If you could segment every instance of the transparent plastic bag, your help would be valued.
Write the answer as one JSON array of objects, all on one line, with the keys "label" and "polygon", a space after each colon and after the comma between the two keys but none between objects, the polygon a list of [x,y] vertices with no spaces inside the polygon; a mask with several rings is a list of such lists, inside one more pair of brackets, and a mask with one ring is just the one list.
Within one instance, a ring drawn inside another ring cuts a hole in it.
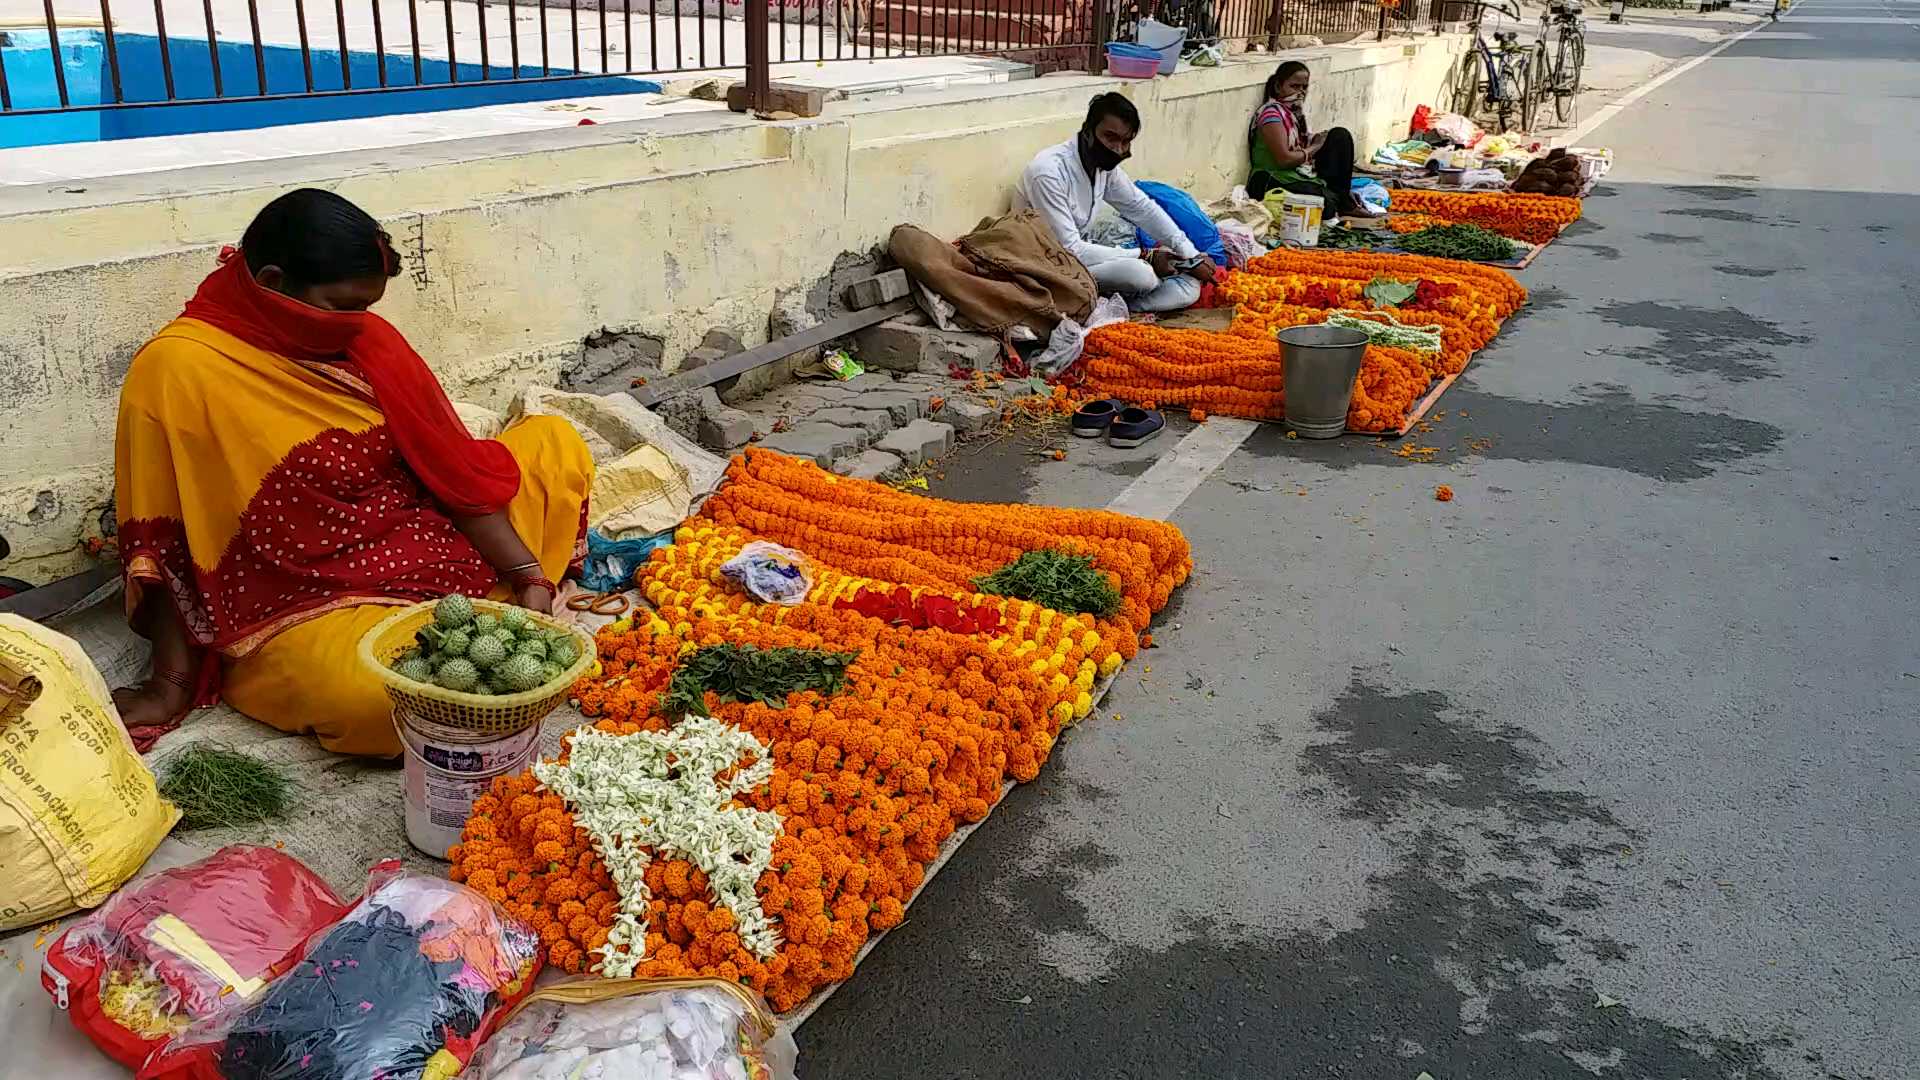
[{"label": "transparent plastic bag", "polygon": [[539,936],[466,886],[383,863],[373,871],[366,895],[339,921],[312,937],[299,961],[244,1007],[192,1025],[151,1058],[138,1077],[172,1080],[445,1080],[458,1074],[493,1027],[527,993],[538,970]]},{"label": "transparent plastic bag", "polygon": [[41,982],[78,1029],[104,1052],[130,1069],[138,1069],[149,1055],[190,1024],[245,1007],[262,992],[269,981],[299,959],[300,949],[311,936],[343,916],[348,907],[317,875],[296,860],[271,848],[235,845],[193,863],[153,874],[120,891],[101,907],[65,931],[48,950]]},{"label": "transparent plastic bag", "polygon": [[799,552],[765,541],[754,541],[745,545],[735,557],[721,566],[721,574],[761,602],[792,606],[802,602],[812,587],[811,575],[807,572],[804,557]]},{"label": "transparent plastic bag", "polygon": [[795,1080],[798,1051],[791,1036],[780,1029],[760,996],[743,986],[718,979],[587,979],[550,986],[534,992],[474,1057],[463,1080]]}]

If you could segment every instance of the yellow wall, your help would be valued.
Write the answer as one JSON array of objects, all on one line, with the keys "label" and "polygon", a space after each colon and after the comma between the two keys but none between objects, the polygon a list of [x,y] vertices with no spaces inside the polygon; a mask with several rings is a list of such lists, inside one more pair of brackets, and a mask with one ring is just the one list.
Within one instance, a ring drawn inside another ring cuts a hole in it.
[{"label": "yellow wall", "polygon": [[[1007,207],[1010,182],[1035,151],[1072,133],[1092,93],[1118,87],[1139,104],[1145,125],[1128,170],[1214,198],[1245,177],[1245,124],[1275,58],[1247,59],[1144,83],[1076,75],[839,103],[818,119],[766,124],[720,112],[300,159],[99,180],[8,195],[0,211],[0,528],[15,550],[0,572],[39,581],[70,570],[110,495],[112,434],[118,386],[131,355],[179,306],[263,202],[303,183],[341,191],[385,222],[410,260],[418,235],[428,279],[397,278],[380,310],[406,332],[457,398],[500,406],[530,381],[549,381],[580,356],[582,338],[604,327],[663,338],[670,367],[711,328],[727,328],[748,345],[763,341],[776,299],[820,280],[842,252],[868,250],[902,222],[954,236]],[[1437,95],[1459,45],[1450,37],[1300,54],[1314,70],[1314,122],[1350,126],[1364,151],[1403,130],[1414,105]]]}]

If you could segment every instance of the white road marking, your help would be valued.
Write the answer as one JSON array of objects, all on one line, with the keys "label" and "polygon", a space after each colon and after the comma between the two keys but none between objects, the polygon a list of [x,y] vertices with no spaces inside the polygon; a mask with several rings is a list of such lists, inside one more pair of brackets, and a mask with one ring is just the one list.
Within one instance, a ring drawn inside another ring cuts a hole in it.
[{"label": "white road marking", "polygon": [[1109,510],[1152,520],[1167,520],[1186,500],[1260,426],[1250,419],[1211,418],[1194,428],[1170,453],[1163,456],[1135,480],[1107,506]]},{"label": "white road marking", "polygon": [[1629,92],[1602,108],[1563,138],[1564,145],[1576,146],[1590,133],[1625,109],[1660,87],[1721,53],[1757,31],[1775,25],[1771,22],[1760,22],[1700,55],[1669,69],[1643,85]]}]

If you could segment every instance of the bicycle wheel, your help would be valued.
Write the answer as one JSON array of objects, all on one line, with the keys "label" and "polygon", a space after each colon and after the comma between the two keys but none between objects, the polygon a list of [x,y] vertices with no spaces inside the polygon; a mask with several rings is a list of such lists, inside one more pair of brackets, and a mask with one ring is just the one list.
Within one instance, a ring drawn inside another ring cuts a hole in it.
[{"label": "bicycle wheel", "polygon": [[1576,39],[1564,29],[1557,37],[1555,59],[1551,76],[1547,81],[1547,89],[1553,96],[1556,121],[1564,124],[1569,122],[1574,111],[1577,90],[1578,70],[1570,55],[1576,46]]},{"label": "bicycle wheel", "polygon": [[1577,95],[1583,87],[1584,52],[1585,54],[1584,34],[1576,30],[1568,35],[1571,42],[1571,72],[1569,78],[1571,91]]},{"label": "bicycle wheel", "polygon": [[1522,53],[1513,73],[1521,131],[1530,134],[1534,126],[1539,98],[1539,84],[1545,76],[1538,80],[1534,74],[1536,53],[1544,52],[1544,42],[1536,49]]},{"label": "bicycle wheel", "polygon": [[1463,57],[1454,74],[1451,111],[1469,118],[1474,116],[1480,101],[1480,82],[1481,60],[1477,47],[1471,47]]}]

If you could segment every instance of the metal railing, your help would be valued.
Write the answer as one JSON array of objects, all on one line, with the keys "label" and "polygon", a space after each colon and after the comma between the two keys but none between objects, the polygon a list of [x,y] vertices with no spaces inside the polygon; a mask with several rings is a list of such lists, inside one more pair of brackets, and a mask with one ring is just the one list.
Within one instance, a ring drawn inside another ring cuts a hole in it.
[{"label": "metal railing", "polygon": [[[556,82],[746,69],[750,83],[763,81],[769,64],[960,54],[1084,61],[1093,43],[1094,0],[398,0],[119,0],[96,0],[98,14],[76,22],[71,6],[40,0],[35,26],[0,20],[0,100],[0,114],[16,115],[468,87],[520,82]],[[21,1],[0,2],[0,17]]]},{"label": "metal railing", "polygon": [[[1104,42],[1130,39],[1142,16],[1189,29],[1189,44],[1237,42],[1272,48],[1289,36],[1350,37],[1411,28],[1418,0],[1387,7],[1374,0],[481,0],[118,0],[96,0],[97,16],[75,21],[72,4],[38,0],[35,25],[22,27],[18,15],[0,30],[0,117],[415,91],[465,92],[461,104],[525,99],[493,90],[506,84],[621,82],[556,88],[542,96],[655,89],[632,78],[742,69],[754,101],[764,101],[773,65],[962,54],[1017,58],[1044,68],[1101,69]],[[1436,27],[1455,0],[1429,0]],[[28,2],[0,0],[0,17]]]}]

